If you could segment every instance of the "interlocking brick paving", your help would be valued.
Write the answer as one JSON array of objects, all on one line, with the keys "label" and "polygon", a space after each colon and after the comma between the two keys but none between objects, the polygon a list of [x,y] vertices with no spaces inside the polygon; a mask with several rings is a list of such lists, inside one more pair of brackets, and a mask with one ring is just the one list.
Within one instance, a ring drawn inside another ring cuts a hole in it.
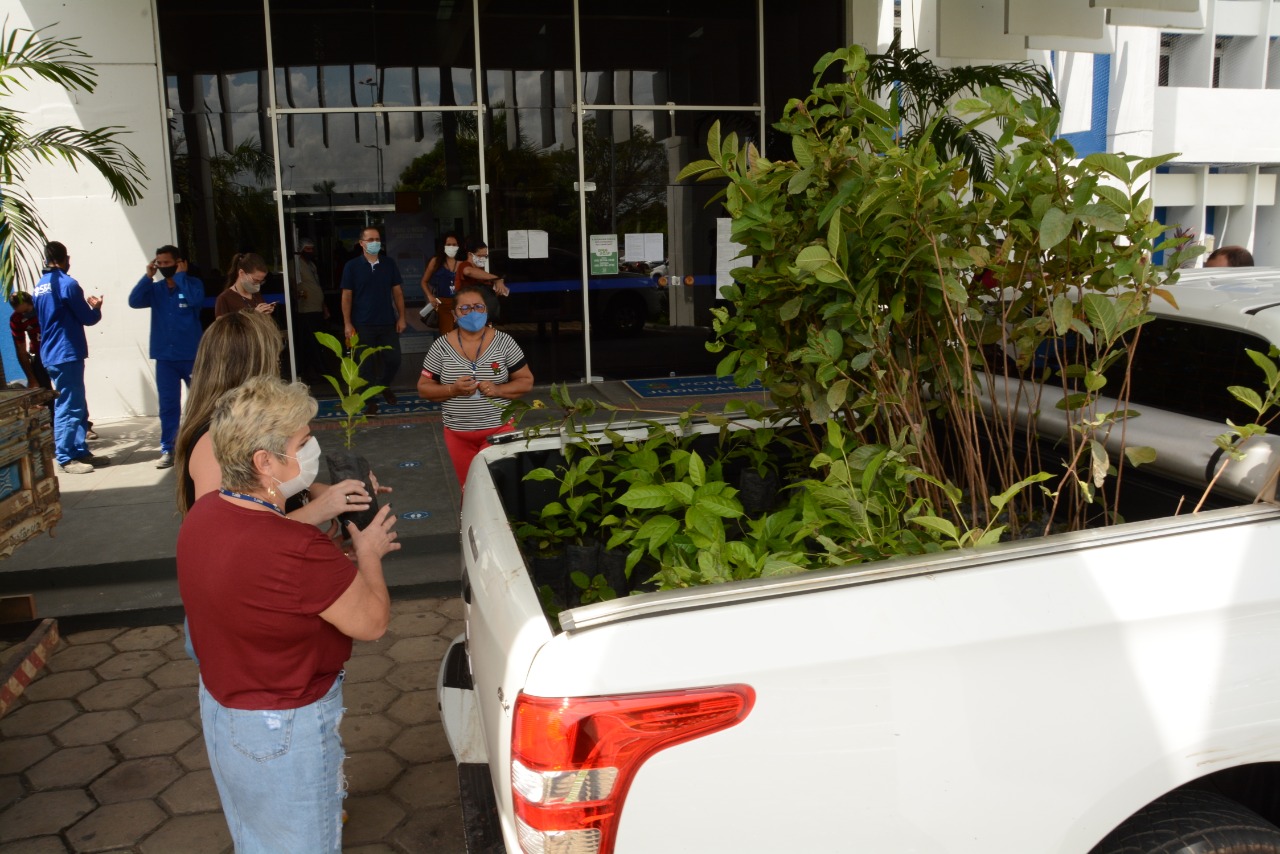
[{"label": "interlocking brick paving", "polygon": [[[126,629],[103,629],[67,635],[44,669],[0,723],[0,849],[55,854],[74,852],[225,854],[232,848],[204,750],[196,696],[197,670],[184,654],[179,624]],[[367,854],[459,854],[464,851],[455,770],[439,722],[434,685],[442,654],[461,629],[461,600],[430,598],[394,601],[392,626],[379,642],[356,642],[343,690],[347,711],[342,724],[349,791],[344,850]]]}]

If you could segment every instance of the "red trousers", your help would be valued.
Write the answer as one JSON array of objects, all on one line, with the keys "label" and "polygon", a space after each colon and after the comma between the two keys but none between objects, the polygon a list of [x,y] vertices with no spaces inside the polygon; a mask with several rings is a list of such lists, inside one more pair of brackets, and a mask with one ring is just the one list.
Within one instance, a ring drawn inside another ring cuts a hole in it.
[{"label": "red trousers", "polygon": [[466,476],[473,459],[484,446],[490,436],[514,431],[513,423],[509,422],[498,427],[478,430],[455,430],[445,425],[444,432],[445,443],[460,484],[465,485]]}]

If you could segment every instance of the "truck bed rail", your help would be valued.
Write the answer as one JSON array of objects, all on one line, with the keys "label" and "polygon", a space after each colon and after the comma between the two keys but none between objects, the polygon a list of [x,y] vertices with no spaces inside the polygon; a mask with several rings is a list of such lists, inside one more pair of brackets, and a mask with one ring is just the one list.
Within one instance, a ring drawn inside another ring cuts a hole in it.
[{"label": "truck bed rail", "polygon": [[930,575],[1029,559],[1048,554],[1060,554],[1154,537],[1178,536],[1202,530],[1252,524],[1280,517],[1280,505],[1261,503],[1190,514],[997,544],[989,547],[894,559],[781,577],[756,579],[614,599],[574,608],[560,613],[560,626],[566,633],[669,613],[714,608],[747,601],[786,597],[820,590],[858,586],[913,576]]}]

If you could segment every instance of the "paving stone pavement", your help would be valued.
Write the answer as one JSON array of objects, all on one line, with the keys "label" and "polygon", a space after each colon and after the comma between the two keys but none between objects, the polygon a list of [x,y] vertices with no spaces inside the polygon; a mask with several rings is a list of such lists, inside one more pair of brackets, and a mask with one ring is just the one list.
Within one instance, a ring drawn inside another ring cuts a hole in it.
[{"label": "paving stone pavement", "polygon": [[[180,625],[134,627],[69,633],[11,711],[0,720],[0,850],[8,854],[125,853],[166,854],[218,854],[233,851],[204,748],[196,692],[197,668],[185,655]],[[449,641],[463,631],[461,600],[454,598],[419,598],[393,602],[391,627],[380,641],[355,643],[343,687],[347,710],[341,725],[348,782],[344,851],[377,854],[464,852],[455,768],[439,719],[434,681]]]}]

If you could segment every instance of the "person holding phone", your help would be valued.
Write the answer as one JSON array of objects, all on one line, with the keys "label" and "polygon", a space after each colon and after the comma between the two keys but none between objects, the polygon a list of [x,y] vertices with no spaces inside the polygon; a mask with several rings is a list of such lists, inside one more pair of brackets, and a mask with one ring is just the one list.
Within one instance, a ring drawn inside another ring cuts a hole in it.
[{"label": "person holding phone", "polygon": [[57,392],[54,415],[55,458],[60,472],[68,474],[92,473],[97,465],[105,465],[109,459],[92,455],[87,448],[88,416],[84,378],[84,369],[88,351],[85,327],[96,325],[102,318],[102,298],[97,296],[86,297],[79,282],[69,275],[70,257],[64,244],[52,240],[45,247],[45,272],[33,290],[33,300],[41,332],[40,356]]},{"label": "person holding phone", "polygon": [[271,314],[274,309],[274,303],[264,301],[260,291],[268,275],[268,270],[265,260],[257,253],[243,253],[233,256],[225,290],[218,297],[215,304],[215,318],[235,311],[250,310]]},{"label": "person holding phone", "polygon": [[155,362],[155,374],[161,426],[160,454],[155,468],[164,469],[174,466],[174,449],[181,413],[181,389],[184,382],[190,390],[192,368],[203,330],[199,319],[205,293],[203,282],[188,273],[188,261],[175,245],[160,246],[129,296],[128,303],[134,309],[151,309],[149,355]]}]

